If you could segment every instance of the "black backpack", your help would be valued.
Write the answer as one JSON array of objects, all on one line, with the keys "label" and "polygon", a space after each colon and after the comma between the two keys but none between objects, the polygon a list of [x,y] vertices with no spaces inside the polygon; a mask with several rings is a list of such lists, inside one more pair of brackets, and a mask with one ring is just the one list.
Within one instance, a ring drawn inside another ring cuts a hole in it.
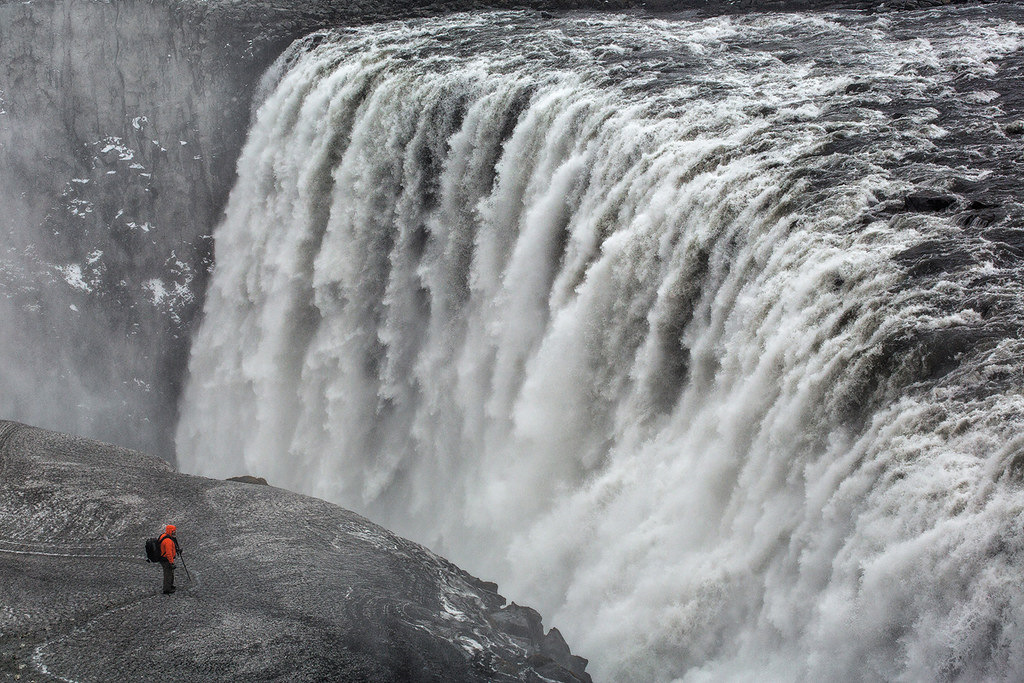
[{"label": "black backpack", "polygon": [[166,534],[162,534],[158,537],[149,538],[145,542],[145,550],[147,558],[147,562],[160,562],[162,558],[160,547],[162,540],[166,537]]}]

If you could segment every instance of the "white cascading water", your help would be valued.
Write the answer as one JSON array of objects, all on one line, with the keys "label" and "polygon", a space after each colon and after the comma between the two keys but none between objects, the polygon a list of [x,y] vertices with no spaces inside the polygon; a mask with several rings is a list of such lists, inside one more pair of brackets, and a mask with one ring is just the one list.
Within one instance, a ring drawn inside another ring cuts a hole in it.
[{"label": "white cascading water", "polygon": [[[913,187],[902,170],[946,135],[928,90],[985,69],[1024,43],[1019,24],[962,16],[932,22],[929,36],[898,34],[888,17],[772,15],[671,21],[618,17],[577,17],[546,22],[521,14],[489,14],[399,23],[313,36],[298,43],[269,73],[224,222],[215,232],[217,262],[182,401],[177,447],[182,470],[219,477],[247,473],[351,507],[500,584],[504,595],[536,607],[590,663],[596,680],[920,680],[1024,677],[1024,504],[1018,472],[1024,397],[1012,391],[971,392],[990,375],[1020,366],[1022,346],[1011,339],[965,356],[953,372],[929,380],[909,339],[972,327],[983,313],[942,307],[964,283],[911,277],[896,257],[917,245],[957,233],[950,220],[933,214],[872,214],[871,209]],[[886,113],[897,97],[906,106],[897,120]],[[988,277],[992,291],[1013,285]]]}]

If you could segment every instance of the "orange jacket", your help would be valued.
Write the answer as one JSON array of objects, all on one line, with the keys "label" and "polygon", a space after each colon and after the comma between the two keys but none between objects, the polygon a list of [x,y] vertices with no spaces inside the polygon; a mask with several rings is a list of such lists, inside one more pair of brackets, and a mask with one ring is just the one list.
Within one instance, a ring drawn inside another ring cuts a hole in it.
[{"label": "orange jacket", "polygon": [[166,525],[165,533],[161,536],[160,545],[160,555],[170,563],[173,564],[176,556],[176,550],[175,541],[169,536],[176,531],[175,525]]}]

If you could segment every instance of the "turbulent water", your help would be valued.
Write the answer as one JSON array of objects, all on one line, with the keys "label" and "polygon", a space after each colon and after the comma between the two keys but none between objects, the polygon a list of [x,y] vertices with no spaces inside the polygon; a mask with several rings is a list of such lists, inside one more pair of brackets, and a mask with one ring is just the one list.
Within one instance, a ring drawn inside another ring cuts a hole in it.
[{"label": "turbulent water", "polygon": [[353,507],[500,583],[504,593],[538,607],[604,680],[968,680],[1024,677],[1024,462],[1020,277],[1019,138],[1003,131],[1009,65],[1024,44],[1023,13],[978,9],[895,15],[755,15],[708,19],[494,14],[414,21],[317,34],[300,41],[269,71],[225,219],[216,232],[216,266],[183,400],[177,446],[183,470],[219,476],[249,472]]}]

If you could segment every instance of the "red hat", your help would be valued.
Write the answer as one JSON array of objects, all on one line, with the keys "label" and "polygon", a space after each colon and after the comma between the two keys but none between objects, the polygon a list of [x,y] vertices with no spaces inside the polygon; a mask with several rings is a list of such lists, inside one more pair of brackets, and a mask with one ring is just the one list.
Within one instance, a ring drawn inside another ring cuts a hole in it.
[{"label": "red hat", "polygon": [[168,524],[170,525],[166,525],[165,530],[165,534],[168,535],[175,533],[176,529],[177,528],[173,525]]}]

